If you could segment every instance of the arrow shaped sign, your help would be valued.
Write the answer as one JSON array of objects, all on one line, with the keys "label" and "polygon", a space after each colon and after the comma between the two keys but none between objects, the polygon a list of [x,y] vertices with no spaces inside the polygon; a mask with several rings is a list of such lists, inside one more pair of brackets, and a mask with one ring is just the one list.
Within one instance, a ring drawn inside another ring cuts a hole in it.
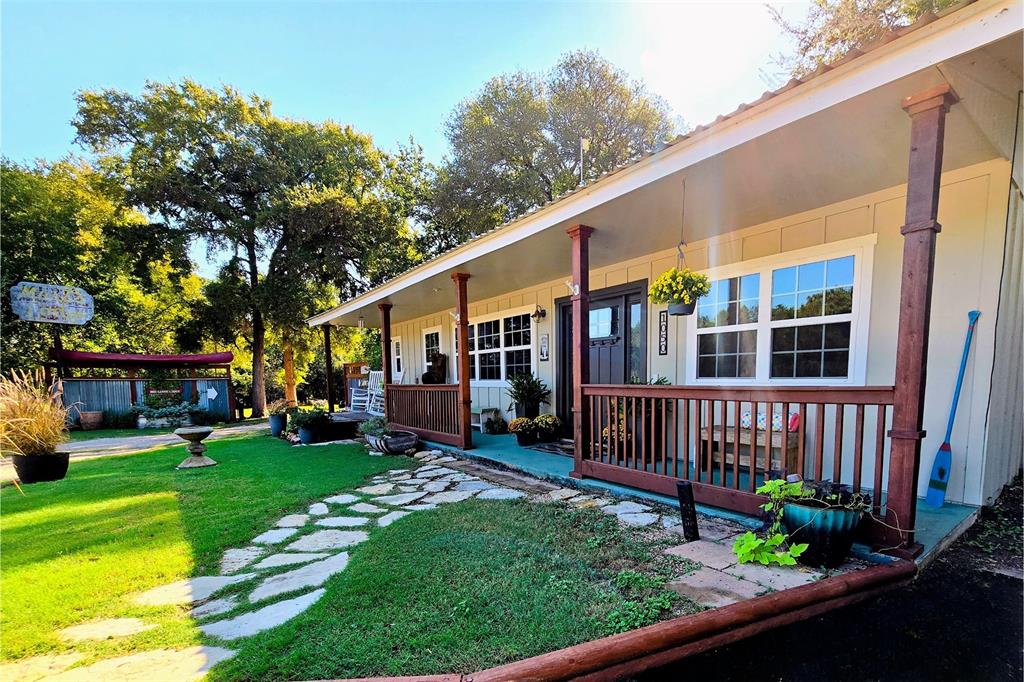
[{"label": "arrow shaped sign", "polygon": [[209,387],[207,390],[207,398],[211,401],[216,400],[219,394],[214,387]]}]

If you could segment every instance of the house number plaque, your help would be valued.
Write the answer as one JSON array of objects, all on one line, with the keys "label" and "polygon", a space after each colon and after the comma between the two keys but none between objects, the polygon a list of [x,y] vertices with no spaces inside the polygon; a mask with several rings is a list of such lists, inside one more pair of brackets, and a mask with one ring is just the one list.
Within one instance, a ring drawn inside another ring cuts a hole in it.
[{"label": "house number plaque", "polygon": [[668,354],[668,310],[661,310],[659,313],[659,330],[658,353],[659,355],[663,356]]}]

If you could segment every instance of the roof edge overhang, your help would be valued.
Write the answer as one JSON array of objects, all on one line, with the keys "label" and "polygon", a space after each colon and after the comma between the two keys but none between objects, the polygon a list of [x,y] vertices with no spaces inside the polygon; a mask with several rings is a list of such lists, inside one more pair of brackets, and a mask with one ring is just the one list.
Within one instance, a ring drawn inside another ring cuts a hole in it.
[{"label": "roof edge overhang", "polygon": [[703,127],[661,149],[604,175],[589,184],[471,240],[329,310],[306,319],[308,326],[335,324],[338,318],[367,306],[388,301],[388,296],[435,276],[455,270],[473,260],[562,223],[571,222],[574,217],[654,181],[874,89],[1019,32],[1024,21],[1024,6],[1017,0],[984,0],[967,5],[938,18],[932,17],[904,35],[873,47],[870,51],[850,54],[829,68],[822,68],[803,83],[791,81],[774,93],[765,93],[759,101]]}]

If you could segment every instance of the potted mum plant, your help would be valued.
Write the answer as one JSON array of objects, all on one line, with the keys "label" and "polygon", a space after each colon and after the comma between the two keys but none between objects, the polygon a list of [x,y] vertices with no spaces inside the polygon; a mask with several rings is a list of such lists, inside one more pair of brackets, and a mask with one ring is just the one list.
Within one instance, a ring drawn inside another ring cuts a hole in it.
[{"label": "potted mum plant", "polygon": [[549,414],[544,414],[537,417],[534,421],[537,437],[540,442],[549,443],[555,440],[558,432],[562,426],[562,422],[557,416]]},{"label": "potted mum plant", "polygon": [[508,406],[510,411],[514,409],[517,417],[523,417],[534,419],[539,416],[541,404],[549,404],[550,391],[545,383],[531,373],[514,375],[509,381],[508,393],[513,405]]},{"label": "potted mum plant", "polygon": [[516,436],[517,443],[521,446],[527,446],[535,444],[538,436],[537,427],[534,420],[527,417],[518,417],[509,422],[509,431]]},{"label": "potted mum plant", "polygon": [[674,267],[659,275],[651,285],[649,291],[649,298],[652,303],[659,304],[667,304],[669,315],[689,315],[693,313],[698,299],[710,292],[710,280],[706,275],[692,271],[688,268],[679,269]]},{"label": "potted mum plant", "polygon": [[826,481],[802,482],[802,494],[785,500],[783,522],[791,538],[796,542],[806,544],[809,548],[797,558],[801,563],[813,567],[834,568],[842,564],[850,552],[857,530],[865,513],[870,510],[870,496],[852,492],[847,485]]},{"label": "potted mum plant", "polygon": [[401,454],[416,448],[418,444],[418,436],[410,431],[391,430],[383,417],[375,417],[360,424],[359,430],[363,435],[367,443],[373,450],[386,454]]},{"label": "potted mum plant", "polygon": [[280,437],[285,430],[287,426],[288,415],[290,408],[288,401],[284,398],[271,402],[267,407],[269,415],[268,419],[271,435],[274,437]]},{"label": "potted mum plant", "polygon": [[66,476],[69,463],[69,454],[56,452],[57,446],[65,439],[69,409],[62,404],[61,393],[48,388],[40,372],[33,374],[13,372],[10,376],[0,379],[0,454],[11,457],[20,482],[25,484],[61,480]]},{"label": "potted mum plant", "polygon": [[327,412],[320,409],[312,409],[310,410],[298,411],[292,416],[291,423],[291,429],[297,432],[301,443],[307,445],[316,442],[320,430],[327,426],[330,420]]}]

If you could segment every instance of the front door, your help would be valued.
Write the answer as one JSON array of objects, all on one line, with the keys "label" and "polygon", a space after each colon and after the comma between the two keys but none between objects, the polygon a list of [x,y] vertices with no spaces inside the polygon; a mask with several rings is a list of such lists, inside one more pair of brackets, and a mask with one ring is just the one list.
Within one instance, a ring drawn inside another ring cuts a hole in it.
[{"label": "front door", "polygon": [[[590,384],[621,384],[646,380],[646,280],[621,286],[592,291],[590,299],[589,333],[590,339]],[[566,298],[557,301],[558,321],[558,353],[556,411],[566,425],[571,425],[572,413],[572,309],[570,300]]]}]

